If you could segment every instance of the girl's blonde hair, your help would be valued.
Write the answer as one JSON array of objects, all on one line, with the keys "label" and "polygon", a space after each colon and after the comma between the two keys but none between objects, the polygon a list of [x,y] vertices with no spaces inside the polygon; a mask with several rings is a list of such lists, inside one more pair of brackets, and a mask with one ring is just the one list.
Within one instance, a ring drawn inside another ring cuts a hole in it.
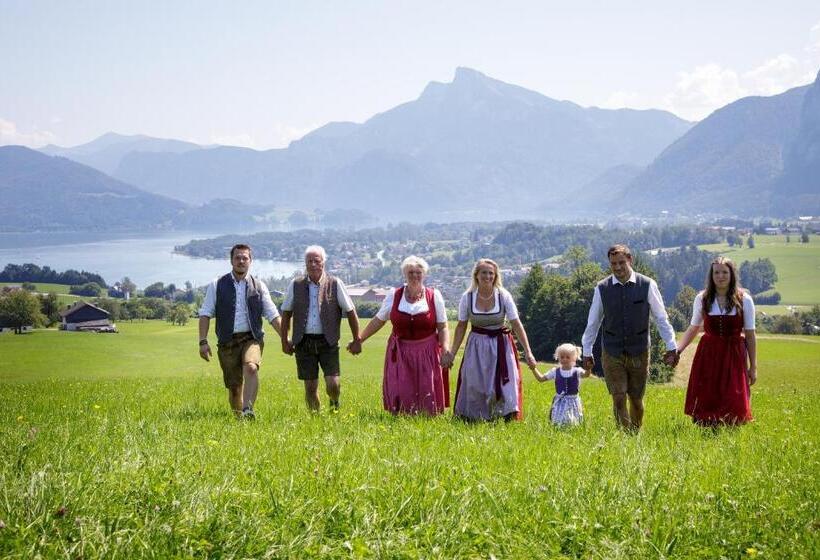
[{"label": "girl's blonde hair", "polygon": [[572,343],[564,343],[556,347],[554,354],[554,359],[558,360],[562,354],[574,355],[576,361],[582,354],[582,349]]},{"label": "girl's blonde hair", "polygon": [[490,265],[494,270],[495,274],[493,284],[494,289],[503,287],[500,270],[498,265],[494,260],[487,258],[480,258],[475,264],[472,273],[472,281],[471,290],[476,291],[478,288],[478,276],[479,268],[483,265]]}]

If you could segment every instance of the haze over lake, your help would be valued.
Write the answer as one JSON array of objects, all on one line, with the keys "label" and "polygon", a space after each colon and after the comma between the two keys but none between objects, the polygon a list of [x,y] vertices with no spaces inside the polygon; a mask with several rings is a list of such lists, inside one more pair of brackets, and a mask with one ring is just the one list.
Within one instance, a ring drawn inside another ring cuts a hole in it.
[{"label": "haze over lake", "polygon": [[[59,272],[70,268],[99,273],[110,285],[127,275],[141,289],[154,282],[173,283],[180,287],[188,280],[196,286],[203,285],[229,270],[227,253],[224,260],[214,260],[195,258],[173,253],[174,246],[186,243],[195,238],[211,237],[212,234],[175,232],[139,238],[133,234],[121,235],[86,233],[72,233],[0,234],[0,269],[10,263],[17,264],[32,263],[41,266],[48,266]],[[302,263],[294,263],[259,259],[253,261],[252,274],[262,277],[289,275],[302,267]]]}]

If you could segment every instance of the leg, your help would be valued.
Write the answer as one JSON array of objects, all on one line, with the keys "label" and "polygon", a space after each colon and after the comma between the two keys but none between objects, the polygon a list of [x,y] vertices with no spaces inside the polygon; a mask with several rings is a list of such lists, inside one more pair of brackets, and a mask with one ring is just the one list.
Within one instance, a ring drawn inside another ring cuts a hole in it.
[{"label": "leg", "polygon": [[258,366],[254,363],[245,363],[243,366],[243,408],[247,407],[252,409],[257,397],[259,384],[258,375]]},{"label": "leg", "polygon": [[630,395],[629,398],[629,417],[631,422],[632,428],[636,431],[640,430],[644,414],[644,406],[642,401],[642,397]]},{"label": "leg", "polygon": [[325,385],[327,394],[329,398],[331,407],[338,410],[340,393],[340,377],[337,375],[325,376]]},{"label": "leg", "polygon": [[237,417],[241,416],[243,405],[243,388],[242,384],[232,387],[228,387],[228,399],[232,410]]},{"label": "leg", "polygon": [[318,394],[318,389],[319,383],[318,379],[308,379],[304,380],[305,394],[305,400],[309,410],[313,412],[318,412],[320,408],[320,404]]},{"label": "leg", "polygon": [[627,430],[631,429],[631,422],[629,413],[627,409],[627,398],[625,393],[616,393],[611,395],[613,402],[613,409],[616,425],[623,430]]}]

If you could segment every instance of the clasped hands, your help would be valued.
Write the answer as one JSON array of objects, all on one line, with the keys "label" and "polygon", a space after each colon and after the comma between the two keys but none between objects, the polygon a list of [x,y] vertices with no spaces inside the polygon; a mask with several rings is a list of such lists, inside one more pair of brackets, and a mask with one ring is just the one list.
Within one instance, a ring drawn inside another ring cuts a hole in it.
[{"label": "clasped hands", "polygon": [[353,355],[357,355],[361,353],[362,349],[362,340],[357,338],[349,342],[346,347],[346,350]]},{"label": "clasped hands", "polygon": [[[670,367],[676,367],[680,358],[680,352],[677,350],[670,350],[664,353],[663,362]],[[590,371],[594,368],[595,361],[592,356],[583,356],[583,370]]]}]

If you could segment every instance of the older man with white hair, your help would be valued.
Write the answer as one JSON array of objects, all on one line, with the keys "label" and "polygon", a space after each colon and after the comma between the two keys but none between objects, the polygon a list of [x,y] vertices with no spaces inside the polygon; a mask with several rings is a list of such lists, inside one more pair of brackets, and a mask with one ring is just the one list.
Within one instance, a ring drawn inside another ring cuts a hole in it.
[{"label": "older man with white hair", "polygon": [[[306,275],[293,280],[289,285],[282,307],[282,321],[281,336],[283,352],[289,355],[296,354],[297,377],[304,382],[306,403],[310,411],[317,411],[321,408],[318,393],[318,376],[320,366],[323,373],[331,410],[338,411],[340,390],[339,341],[342,314],[346,315],[354,341],[359,339],[359,323],[355,308],[343,282],[335,277],[325,273],[326,252],[321,246],[311,245],[305,249]],[[292,339],[288,338],[292,317],[293,327]]]}]

